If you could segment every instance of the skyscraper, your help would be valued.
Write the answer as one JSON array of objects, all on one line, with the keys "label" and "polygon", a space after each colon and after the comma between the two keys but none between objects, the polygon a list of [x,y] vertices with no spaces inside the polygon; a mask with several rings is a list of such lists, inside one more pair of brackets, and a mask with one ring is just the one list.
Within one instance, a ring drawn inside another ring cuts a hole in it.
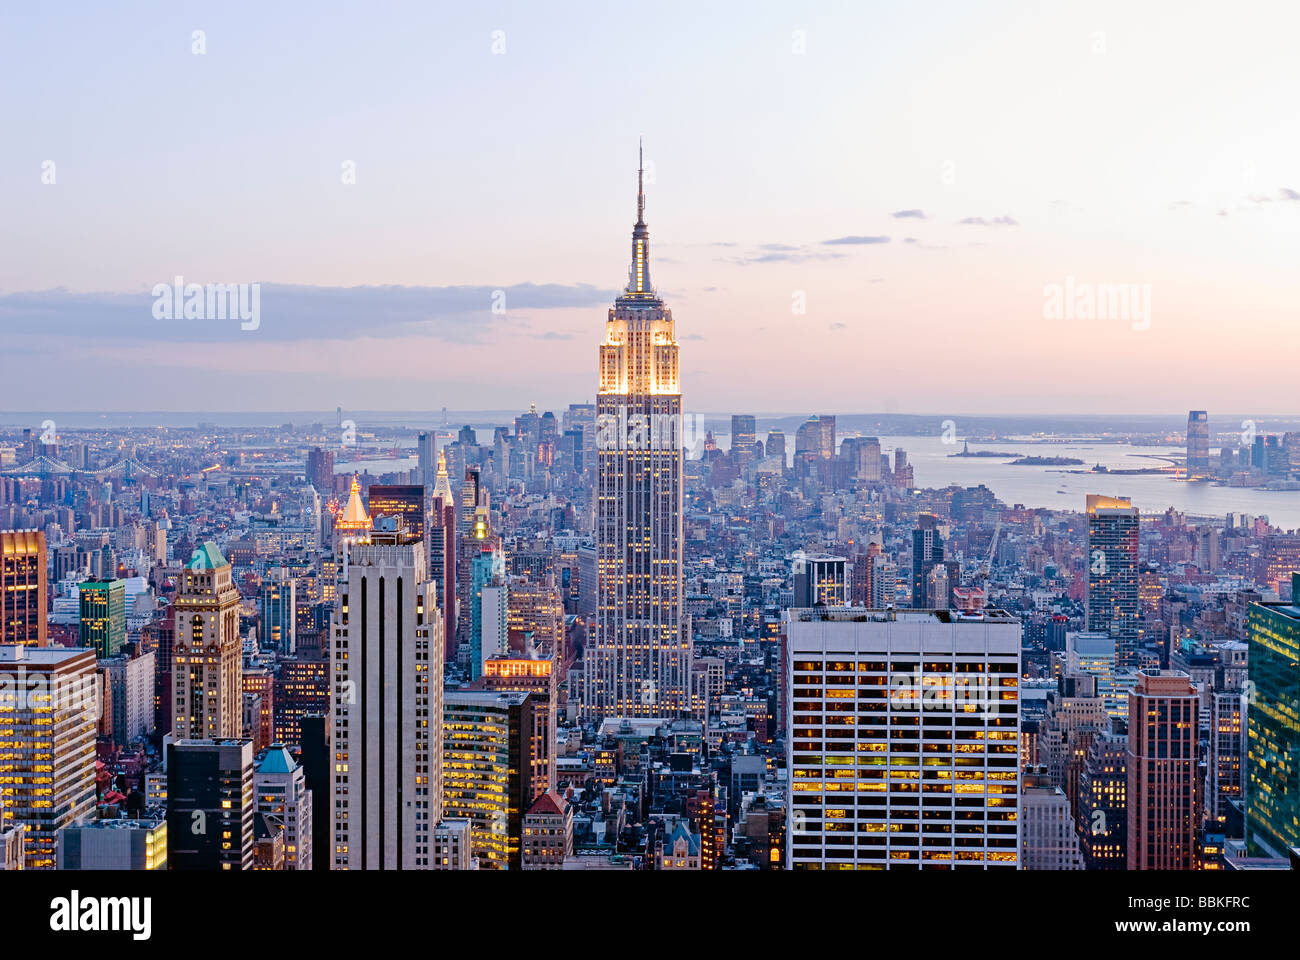
[{"label": "skyscraper", "polygon": [[95,648],[98,659],[106,659],[115,655],[126,641],[126,604],[125,581],[119,579],[91,580],[78,584],[79,594],[80,628],[79,642],[82,647]]},{"label": "skyscraper", "polygon": [[407,530],[423,542],[426,534],[426,487],[422,484],[386,485],[372,484],[367,491],[368,513],[371,518],[400,514],[404,519]]},{"label": "skyscraper", "polygon": [[944,561],[944,543],[937,517],[931,514],[921,514],[912,533],[912,608],[924,609],[927,605],[927,576],[932,568]]},{"label": "skyscraper", "polygon": [[770,458],[778,458],[783,466],[786,466],[786,437],[783,431],[775,429],[769,430],[766,446],[766,456]]},{"label": "skyscraper", "polygon": [[172,732],[176,739],[230,739],[242,736],[242,647],[239,632],[240,595],[232,579],[231,567],[214,541],[208,541],[196,550],[183,571],[176,598],[176,631],[173,649],[173,675]]},{"label": "skyscraper", "polygon": [[44,533],[36,529],[0,531],[0,644],[19,644],[43,647],[47,644],[47,547]]},{"label": "skyscraper", "polygon": [[1199,869],[1198,829],[1200,825],[1203,779],[1198,769],[1199,695],[1186,673],[1171,671],[1139,671],[1135,688],[1129,695],[1129,743],[1127,755],[1127,849],[1129,870]]},{"label": "skyscraper", "polygon": [[1020,622],[1004,612],[990,609],[980,615],[955,617],[947,611],[872,611],[850,608],[791,609],[787,614],[785,680],[792,702],[786,728],[788,768],[787,806],[791,819],[787,865],[790,869],[919,868],[1016,868],[1018,860]]},{"label": "skyscraper", "polygon": [[347,581],[340,585],[333,623],[332,669],[334,754],[335,758],[332,861],[336,869],[428,869],[431,865],[431,831],[441,817],[442,771],[443,621],[437,605],[436,587],[428,578],[423,543],[405,530],[400,515],[378,519],[371,534],[347,545]]},{"label": "skyscraper", "polygon": [[472,559],[469,602],[472,606],[469,645],[469,674],[471,681],[482,676],[484,660],[504,655],[508,648],[508,590],[505,578],[505,559],[502,551],[484,548]]},{"label": "skyscraper", "polygon": [[1288,604],[1251,603],[1248,612],[1249,676],[1255,696],[1248,698],[1248,743],[1246,797],[1246,837],[1249,854],[1255,856],[1285,857],[1289,848],[1300,846],[1300,732],[1297,728],[1297,718],[1300,714],[1300,573],[1292,574],[1292,601]]},{"label": "skyscraper", "polygon": [[271,823],[284,831],[286,870],[312,870],[312,795],[307,786],[304,768],[295,760],[283,744],[273,744],[256,767],[254,773],[255,800],[257,812],[265,816]]},{"label": "skyscraper", "polygon": [[649,274],[649,239],[645,222],[642,172],[638,174],[637,221],[633,230],[629,284],[608,313],[604,342],[599,349],[596,508],[598,607],[594,638],[584,654],[584,713],[587,717],[676,715],[689,710],[690,641],[682,628],[682,497],[681,405],[677,344],[672,313],[654,291]]},{"label": "skyscraper", "polygon": [[249,870],[253,869],[255,812],[253,746],[250,740],[230,739],[180,739],[168,745],[166,758],[168,779],[167,823],[168,865],[171,870]]},{"label": "skyscraper", "polygon": [[457,640],[455,626],[457,622],[457,562],[456,503],[450,484],[445,454],[445,450],[440,450],[437,459],[436,480],[432,497],[429,537],[429,576],[439,587],[439,606],[443,616],[445,639],[444,662],[454,662],[457,654]]},{"label": "skyscraper", "polygon": [[1089,494],[1086,499],[1088,530],[1087,577],[1085,595],[1086,627],[1087,631],[1109,633],[1116,643],[1116,664],[1119,669],[1136,667],[1139,632],[1139,575],[1138,571],[1139,513],[1128,499]]},{"label": "skyscraper", "polygon": [[270,570],[261,587],[259,601],[261,621],[261,645],[285,656],[293,656],[296,651],[297,596],[298,582],[283,566]]},{"label": "skyscraper", "polygon": [[751,415],[732,415],[730,432],[731,436],[730,455],[738,468],[743,472],[745,467],[756,458],[755,444],[756,440],[756,424],[755,417]]},{"label": "skyscraper", "polygon": [[1186,475],[1189,479],[1207,473],[1210,467],[1209,448],[1208,415],[1205,410],[1193,410],[1189,412],[1186,439]]},{"label": "skyscraper", "polygon": [[95,802],[96,725],[101,713],[94,653],[89,649],[0,644],[0,774],[0,806],[5,807],[5,819],[27,826],[22,840],[24,869],[55,869],[57,831],[94,812]]},{"label": "skyscraper", "polygon": [[446,818],[471,820],[472,851],[482,867],[492,869],[520,869],[523,815],[537,795],[534,768],[539,765],[534,755],[547,746],[536,738],[534,711],[547,709],[535,693],[454,690],[446,692],[444,706],[444,798]]},{"label": "skyscraper", "polygon": [[320,494],[327,495],[334,491],[334,454],[332,450],[324,450],[317,446],[308,452],[306,467],[307,479]]}]

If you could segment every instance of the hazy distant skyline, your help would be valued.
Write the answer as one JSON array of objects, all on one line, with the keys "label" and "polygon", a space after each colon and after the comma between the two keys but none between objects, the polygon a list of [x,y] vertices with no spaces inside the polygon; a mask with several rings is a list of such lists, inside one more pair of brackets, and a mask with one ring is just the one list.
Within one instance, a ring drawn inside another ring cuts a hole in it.
[{"label": "hazy distant skyline", "polygon": [[[556,409],[594,396],[596,353],[609,301],[626,280],[638,135],[645,134],[653,277],[678,323],[685,410],[790,409],[935,413],[1175,413],[1193,408],[1294,413],[1300,202],[1300,60],[1293,52],[1300,11],[1284,3],[1246,5],[1097,3],[1065,11],[1032,3],[824,4],[491,5],[442,11],[417,2],[368,7],[320,3],[310,15],[255,5],[127,4],[118,9],[4,11],[0,18],[7,148],[0,157],[6,228],[0,235],[0,373],[7,408],[254,411],[289,409]],[[179,275],[194,283],[262,283],[261,326],[153,318],[150,289]],[[1049,318],[1046,290],[1070,283],[1149,290],[1150,320]]]}]

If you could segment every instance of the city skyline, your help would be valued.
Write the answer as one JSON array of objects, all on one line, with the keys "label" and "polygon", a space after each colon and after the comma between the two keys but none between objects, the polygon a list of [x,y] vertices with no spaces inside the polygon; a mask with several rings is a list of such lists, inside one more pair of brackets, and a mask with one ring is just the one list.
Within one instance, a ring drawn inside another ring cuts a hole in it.
[{"label": "city skyline", "polygon": [[[327,6],[301,50],[273,46],[298,26],[274,11],[250,31],[247,7],[193,17],[138,8],[76,22],[9,15],[25,43],[2,48],[13,70],[52,60],[63,68],[15,108],[15,132],[31,149],[0,164],[16,230],[0,247],[0,318],[8,330],[4,377],[42,405],[129,410],[193,408],[196,394],[230,409],[271,409],[286,395],[318,408],[405,409],[566,403],[591,362],[585,344],[614,291],[620,185],[641,132],[661,228],[659,285],[690,321],[686,409],[762,408],[774,382],[807,396],[809,409],[1066,413],[1290,408],[1284,353],[1263,348],[1290,323],[1290,228],[1300,211],[1295,125],[1279,124],[1298,66],[1283,53],[1285,28],[1263,34],[1199,8],[1096,6],[1085,14],[1004,3],[973,9],[949,3],[937,17],[880,8],[790,10],[762,5],[743,18],[676,7],[636,24],[646,43],[674,50],[674,71],[634,82],[629,99],[580,80],[582,68],[603,69],[626,13],[558,18],[505,9],[444,14],[407,6],[362,24]],[[152,288],[181,278],[197,284],[261,284],[259,326],[155,319]],[[918,329],[945,375],[919,394],[902,358],[916,355]],[[724,114],[698,103],[697,89],[709,84],[754,91]],[[1206,43],[1241,68],[1203,77],[1193,70]],[[1107,359],[1080,379],[1058,376],[1098,343]],[[1122,294],[1103,319],[1087,320],[1083,299]],[[139,117],[204,117],[197,125],[142,126]],[[223,93],[234,76],[248,93],[277,91],[259,103]],[[237,159],[209,149],[211,128]],[[89,101],[76,95],[91,80],[103,91]],[[368,65],[374,73],[332,70],[335,63]],[[429,117],[428,132],[412,133],[411,117]],[[452,79],[470,90],[458,104]]]},{"label": "city skyline", "polygon": [[[245,941],[367,935],[375,922],[345,890],[392,879],[463,893],[475,877],[405,877],[405,872],[593,872],[607,903],[606,873],[685,871],[745,895],[724,873],[856,872],[831,884],[862,898],[881,871],[970,873],[956,900],[969,915],[1010,917],[999,873],[1052,872],[1020,912],[1058,925],[1070,874],[1146,871],[1094,889],[1078,933],[1250,933],[1300,862],[1300,412],[1233,414],[1295,404],[1289,220],[1300,216],[1300,140],[1286,95],[1300,76],[1286,22],[1224,21],[1210,4],[1049,6],[1014,0],[912,6],[755,3],[606,10],[592,3],[456,10],[401,0],[377,12],[327,1],[304,16],[246,6],[156,9],[141,1],[114,12],[0,14],[0,63],[49,74],[46,86],[14,105],[20,157],[0,156],[0,188],[14,181],[18,230],[0,237],[0,379],[11,402],[41,411],[0,413],[0,870],[25,936],[28,892],[50,931],[193,937],[204,904],[250,906],[212,928]],[[935,899],[902,894],[880,901],[892,926],[933,916]],[[241,897],[239,873],[267,871],[286,901]],[[293,905],[343,890],[333,917],[298,917]],[[160,870],[215,874],[222,894],[160,876]]]}]

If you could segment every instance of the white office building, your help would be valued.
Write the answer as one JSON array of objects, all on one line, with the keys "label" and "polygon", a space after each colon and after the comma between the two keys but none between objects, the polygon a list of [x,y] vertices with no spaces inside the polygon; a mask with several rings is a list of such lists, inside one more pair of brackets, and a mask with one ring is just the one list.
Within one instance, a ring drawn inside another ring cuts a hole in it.
[{"label": "white office building", "polygon": [[1019,621],[999,609],[966,615],[955,612],[818,608],[789,610],[786,617],[785,685],[790,827],[786,858],[789,869],[1017,868],[1019,861],[1019,690],[1021,629]]},{"label": "white office building", "polygon": [[433,861],[432,833],[442,814],[443,628],[435,584],[428,577],[423,543],[408,533],[398,516],[376,520],[375,529],[345,544],[345,577],[339,584],[332,630],[331,690],[335,756],[332,865],[334,869],[430,869]]}]

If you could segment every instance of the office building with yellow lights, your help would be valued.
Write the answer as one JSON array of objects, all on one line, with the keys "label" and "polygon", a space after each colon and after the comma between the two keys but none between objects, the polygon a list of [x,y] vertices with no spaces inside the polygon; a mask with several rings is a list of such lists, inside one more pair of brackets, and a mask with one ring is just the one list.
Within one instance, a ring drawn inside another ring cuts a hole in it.
[{"label": "office building with yellow lights", "polygon": [[874,610],[851,608],[790,609],[786,616],[785,681],[791,704],[786,727],[788,768],[787,807],[790,819],[786,865],[794,870],[1018,868],[1021,839],[1017,815],[1020,790],[1018,692],[1022,630],[1019,621],[999,609],[964,615],[946,610]]},{"label": "office building with yellow lights", "polygon": [[0,800],[8,823],[23,825],[23,869],[55,869],[58,831],[93,813],[95,802],[96,730],[101,711],[100,683],[93,649],[5,645],[0,647]]},{"label": "office building with yellow lights", "polygon": [[521,869],[522,816],[537,795],[534,790],[535,711],[545,709],[534,693],[514,692],[448,690],[444,700],[444,791],[443,810],[446,818],[471,820],[471,847],[480,869]]},{"label": "office building with yellow lights", "polygon": [[47,547],[44,533],[37,530],[20,530],[0,531],[0,645],[19,644],[44,647],[47,642]]}]

